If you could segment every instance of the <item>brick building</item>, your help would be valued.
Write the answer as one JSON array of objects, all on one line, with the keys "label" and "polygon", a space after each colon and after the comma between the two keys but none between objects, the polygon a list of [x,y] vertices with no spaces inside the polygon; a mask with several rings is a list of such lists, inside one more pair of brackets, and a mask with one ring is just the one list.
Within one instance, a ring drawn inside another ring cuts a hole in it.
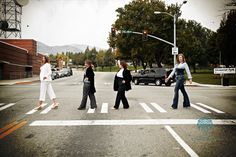
[{"label": "brick building", "polygon": [[0,79],[17,79],[22,78],[31,77],[34,75],[38,75],[40,71],[41,62],[43,54],[37,53],[37,43],[35,40],[27,39],[0,39]]}]

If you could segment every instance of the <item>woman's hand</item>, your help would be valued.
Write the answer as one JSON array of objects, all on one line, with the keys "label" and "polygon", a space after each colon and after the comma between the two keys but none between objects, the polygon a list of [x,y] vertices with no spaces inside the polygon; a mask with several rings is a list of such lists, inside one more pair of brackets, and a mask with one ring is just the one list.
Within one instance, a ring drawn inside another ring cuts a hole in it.
[{"label": "woman's hand", "polygon": [[192,79],[189,79],[189,83],[192,84]]},{"label": "woman's hand", "polygon": [[125,81],[125,80],[123,80],[122,82],[124,85]]},{"label": "woman's hand", "polygon": [[86,78],[83,80],[88,81],[88,77],[84,77]]},{"label": "woman's hand", "polygon": [[47,77],[43,77],[43,80],[47,79]]},{"label": "woman's hand", "polygon": [[165,81],[166,84],[169,80],[169,78],[166,78]]}]

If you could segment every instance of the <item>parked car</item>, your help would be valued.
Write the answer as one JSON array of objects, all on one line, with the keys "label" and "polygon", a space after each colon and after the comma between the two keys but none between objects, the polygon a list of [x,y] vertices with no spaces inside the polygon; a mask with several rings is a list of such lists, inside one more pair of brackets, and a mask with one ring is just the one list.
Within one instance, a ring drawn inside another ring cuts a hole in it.
[{"label": "parked car", "polygon": [[59,78],[59,74],[57,70],[53,68],[52,70],[51,68],[52,74],[51,73],[52,80],[58,79]]},{"label": "parked car", "polygon": [[164,84],[167,86],[170,86],[174,81],[175,83],[175,76],[172,78],[166,83],[165,83],[165,79],[168,77],[172,70],[168,70],[164,68],[150,68],[152,69],[140,70],[131,77],[133,77],[132,80],[133,81],[135,85],[139,85],[140,83],[144,83],[146,85],[150,84],[148,83],[153,83],[158,86],[162,86],[160,85]]},{"label": "parked car", "polygon": [[64,74],[62,70],[57,70],[58,74],[59,74],[59,78],[65,77],[64,76]]},{"label": "parked car", "polygon": [[63,72],[63,76],[71,76],[72,75],[71,72],[70,68],[63,68],[62,71]]}]

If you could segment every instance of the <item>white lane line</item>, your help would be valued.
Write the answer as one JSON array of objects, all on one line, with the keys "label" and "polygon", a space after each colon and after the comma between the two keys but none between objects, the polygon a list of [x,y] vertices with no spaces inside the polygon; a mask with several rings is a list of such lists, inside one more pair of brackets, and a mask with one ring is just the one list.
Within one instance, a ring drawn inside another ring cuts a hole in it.
[{"label": "white lane line", "polygon": [[140,103],[140,104],[146,112],[151,113],[153,113],[153,110],[145,103]]},{"label": "white lane line", "polygon": [[[37,108],[37,107],[33,109],[26,113],[27,115],[32,114],[38,111]],[[44,103],[43,102],[42,107],[44,107],[48,104],[46,103]]]},{"label": "white lane line", "polygon": [[[89,126],[87,125],[96,126],[119,125],[196,125],[199,123],[199,119],[138,119],[132,120],[133,119],[129,120],[43,120],[35,121],[30,124],[30,126]],[[208,125],[236,125],[236,119],[213,119],[209,122],[210,124]]]},{"label": "white lane line", "polygon": [[167,111],[162,108],[161,106],[155,103],[152,103],[150,104],[160,112],[162,113],[166,113]]},{"label": "white lane line", "polygon": [[204,113],[211,113],[211,112],[207,110],[196,105],[191,103],[191,106],[200,111]]},{"label": "white lane line", "polygon": [[50,105],[45,109],[41,112],[39,113],[42,114],[47,114],[52,108],[53,104],[51,105]]},{"label": "white lane line", "polygon": [[108,113],[108,103],[104,103],[102,104],[101,113]]},{"label": "white lane line", "polygon": [[0,107],[4,106],[5,103],[0,103]]},{"label": "white lane line", "polygon": [[1,111],[10,107],[16,104],[14,103],[10,103],[2,107],[0,107],[0,111]]},{"label": "white lane line", "polygon": [[94,113],[95,111],[95,109],[92,109],[90,107],[87,113]]},{"label": "white lane line", "polygon": [[209,106],[202,103],[195,103],[197,104],[211,110],[217,113],[224,113],[224,112],[217,109]]},{"label": "white lane line", "polygon": [[191,157],[198,157],[198,155],[193,151],[195,150],[192,150],[190,146],[186,143],[185,142],[182,138],[181,140],[181,138],[171,127],[167,125],[167,126],[164,127],[168,130],[168,131],[174,138],[185,150]]}]

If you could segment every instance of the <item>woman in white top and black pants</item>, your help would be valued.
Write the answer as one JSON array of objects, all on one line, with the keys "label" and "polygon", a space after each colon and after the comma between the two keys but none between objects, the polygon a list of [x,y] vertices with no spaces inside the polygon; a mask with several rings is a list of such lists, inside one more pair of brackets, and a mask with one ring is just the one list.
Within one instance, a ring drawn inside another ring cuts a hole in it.
[{"label": "woman in white top and black pants", "polygon": [[119,71],[116,75],[114,81],[114,91],[117,91],[116,101],[115,102],[115,106],[111,109],[118,109],[120,104],[120,101],[122,101],[124,110],[129,108],[129,104],[125,95],[125,91],[127,91],[131,89],[131,85],[130,83],[132,79],[132,77],[129,70],[128,71],[126,62],[122,61],[120,61],[119,66],[120,70]]},{"label": "woman in white top and black pants", "polygon": [[59,104],[56,101],[56,96],[52,87],[51,83],[52,79],[51,76],[52,72],[51,70],[51,66],[49,62],[49,58],[47,56],[43,56],[42,61],[43,65],[40,68],[40,82],[41,80],[40,89],[40,96],[39,101],[37,107],[37,109],[42,109],[42,104],[45,100],[46,94],[47,92],[50,98],[53,102],[53,106],[52,107],[53,109],[58,107]]},{"label": "woman in white top and black pants", "polygon": [[177,63],[174,68],[173,70],[166,80],[166,83],[176,72],[176,83],[174,93],[175,91],[172,107],[173,109],[177,109],[178,105],[178,101],[179,95],[178,93],[180,89],[182,93],[184,98],[183,105],[183,107],[190,107],[190,103],[189,98],[184,86],[184,70],[185,70],[188,76],[188,78],[191,85],[192,81],[192,78],[188,65],[185,60],[185,58],[183,54],[179,54],[177,57]]}]

